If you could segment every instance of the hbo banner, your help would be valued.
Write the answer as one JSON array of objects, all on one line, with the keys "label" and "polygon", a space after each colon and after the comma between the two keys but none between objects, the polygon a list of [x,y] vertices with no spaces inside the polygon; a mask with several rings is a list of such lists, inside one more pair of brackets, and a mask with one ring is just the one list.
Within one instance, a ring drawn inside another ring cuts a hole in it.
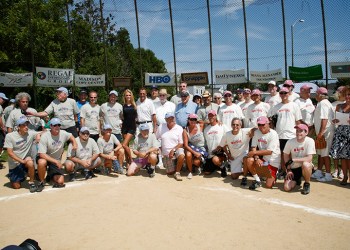
[{"label": "hbo banner", "polygon": [[145,73],[145,85],[148,86],[154,85],[163,86],[174,86],[175,84],[175,74],[173,73]]}]

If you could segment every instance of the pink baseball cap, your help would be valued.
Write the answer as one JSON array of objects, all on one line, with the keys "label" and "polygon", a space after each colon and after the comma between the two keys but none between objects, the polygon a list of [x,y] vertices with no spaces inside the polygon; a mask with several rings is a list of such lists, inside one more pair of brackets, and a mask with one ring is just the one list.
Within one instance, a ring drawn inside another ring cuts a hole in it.
[{"label": "pink baseball cap", "polygon": [[257,124],[268,124],[269,123],[269,119],[267,117],[263,116],[262,116],[258,118],[257,119]]},{"label": "pink baseball cap", "polygon": [[292,80],[286,80],[283,85],[294,86],[294,84]]},{"label": "pink baseball cap", "polygon": [[313,88],[309,85],[307,84],[303,84],[305,85],[301,85],[303,86],[299,89],[304,90],[308,90]]},{"label": "pink baseball cap", "polygon": [[246,87],[243,91],[243,93],[247,93],[250,94],[251,92],[251,90],[247,88]]},{"label": "pink baseball cap", "polygon": [[322,87],[318,88],[318,90],[316,92],[317,94],[328,95],[328,90],[326,88]]},{"label": "pink baseball cap", "polygon": [[198,119],[198,116],[197,115],[193,113],[194,114],[189,114],[188,118],[191,119]]},{"label": "pink baseball cap", "polygon": [[208,112],[208,116],[209,114],[213,115],[217,115],[217,112],[215,110],[211,110]]},{"label": "pink baseball cap", "polygon": [[290,93],[288,92],[290,92],[288,88],[284,87],[282,87],[279,92],[279,93],[284,92]]},{"label": "pink baseball cap", "polygon": [[301,124],[297,125],[293,128],[305,130],[307,134],[309,131],[309,129],[307,125],[305,124]]},{"label": "pink baseball cap", "polygon": [[251,95],[261,95],[261,91],[258,89],[254,89],[251,93]]},{"label": "pink baseball cap", "polygon": [[226,94],[230,94],[232,97],[232,92],[227,90],[226,90],[223,95],[225,96]]}]

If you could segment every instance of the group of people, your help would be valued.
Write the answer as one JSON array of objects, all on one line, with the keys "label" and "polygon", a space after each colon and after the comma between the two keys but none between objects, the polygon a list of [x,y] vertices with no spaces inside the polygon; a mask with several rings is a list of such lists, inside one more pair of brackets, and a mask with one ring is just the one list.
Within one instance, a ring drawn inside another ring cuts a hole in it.
[{"label": "group of people", "polygon": [[[344,114],[350,114],[350,89],[342,86],[337,90],[338,100],[333,106],[329,101],[327,88],[319,87],[316,92],[316,108],[310,98],[310,86],[306,84],[300,88],[300,95],[293,92],[294,84],[291,80],[286,80],[280,89],[273,80],[268,83],[268,96],[263,100],[262,92],[258,89],[237,89],[235,95],[230,91],[212,94],[206,90],[199,96],[190,94],[184,81],[180,85],[178,94],[169,99],[167,90],[152,86],[149,98],[146,88],[140,88],[137,101],[130,89],[125,90],[119,103],[119,94],[116,90],[109,91],[108,102],[98,105],[98,92],[82,90],[79,94],[79,101],[69,98],[69,92],[64,86],[56,89],[57,96],[44,111],[39,112],[29,107],[30,95],[24,92],[17,94],[11,111],[0,119],[1,134],[0,141],[0,150],[5,147],[8,153],[9,177],[12,187],[18,189],[28,175],[30,192],[39,192],[43,190],[46,183],[51,182],[55,188],[65,187],[64,177],[67,172],[69,181],[74,181],[79,171],[86,180],[95,177],[96,172],[101,171],[105,174],[125,174],[131,176],[136,174],[142,169],[146,170],[150,177],[155,177],[156,166],[164,166],[168,175],[173,175],[177,181],[182,181],[181,171],[187,168],[187,178],[191,179],[195,173],[209,175],[218,170],[222,177],[226,177],[229,169],[232,179],[238,179],[242,175],[241,186],[254,190],[262,186],[264,180],[267,188],[273,187],[278,179],[284,179],[284,190],[289,191],[301,184],[302,176],[304,180],[302,194],[310,193],[310,179],[315,178],[320,182],[332,181],[330,155],[336,162],[336,172],[333,177],[342,178],[341,185],[347,185],[350,166],[349,118],[344,120]],[[322,140],[326,142],[323,148],[316,149],[314,140],[310,138],[315,132],[316,140]],[[318,158],[318,169],[313,173],[312,158],[317,152]],[[65,143],[69,143],[66,161],[62,161]],[[0,106],[8,99],[5,94],[0,93]],[[42,122],[41,118],[53,117],[48,123]],[[251,174],[254,180],[248,185],[248,174]],[[338,170],[338,158],[341,163],[341,170]],[[0,114],[4,113],[0,107]]]}]

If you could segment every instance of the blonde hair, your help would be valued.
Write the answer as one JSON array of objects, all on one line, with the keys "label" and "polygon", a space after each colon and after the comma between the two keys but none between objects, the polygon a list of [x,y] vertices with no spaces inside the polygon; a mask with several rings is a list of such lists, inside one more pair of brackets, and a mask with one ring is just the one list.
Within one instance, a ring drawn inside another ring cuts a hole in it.
[{"label": "blonde hair", "polygon": [[131,90],[130,89],[126,89],[123,93],[123,104],[128,104],[126,103],[126,99],[125,97],[126,93],[130,93],[131,97],[131,103],[132,105],[135,109],[136,111],[137,107],[134,99],[134,96]]}]

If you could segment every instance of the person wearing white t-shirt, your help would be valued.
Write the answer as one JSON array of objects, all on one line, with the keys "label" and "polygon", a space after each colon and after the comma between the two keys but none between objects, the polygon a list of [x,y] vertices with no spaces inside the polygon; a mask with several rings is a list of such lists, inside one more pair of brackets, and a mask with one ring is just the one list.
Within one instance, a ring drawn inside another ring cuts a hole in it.
[{"label": "person wearing white t-shirt", "polygon": [[277,104],[281,102],[281,99],[278,92],[278,88],[275,81],[270,81],[268,84],[268,91],[270,94],[265,98],[265,102],[269,104],[271,108],[275,106]]},{"label": "person wearing white t-shirt", "polygon": [[155,109],[153,102],[149,99],[147,97],[147,91],[144,87],[139,90],[139,98],[136,103],[137,107],[137,123],[138,125],[143,124],[148,124],[152,133],[155,133],[157,128],[156,124],[157,124],[156,120],[156,116]]},{"label": "person wearing white t-shirt", "polygon": [[[312,178],[315,178],[319,181],[324,182],[328,182],[332,181],[331,170],[331,164],[329,155],[329,151],[332,143],[334,132],[334,126],[332,123],[334,116],[334,111],[332,106],[328,99],[328,91],[325,87],[320,87],[316,92],[316,99],[318,102],[314,114],[314,122],[316,134],[316,140],[320,140],[323,136],[326,142],[326,147],[323,149],[317,149],[316,151],[318,155],[318,169],[312,174]],[[324,177],[322,170],[324,164],[325,166],[326,172]]]},{"label": "person wearing white t-shirt", "polygon": [[219,105],[220,108],[226,104],[222,102],[222,94],[218,92],[216,92],[215,94],[214,92],[213,98],[213,102],[214,102],[218,105]]},{"label": "person wearing white t-shirt", "polygon": [[298,98],[294,101],[298,106],[301,112],[302,118],[302,123],[306,124],[309,128],[309,132],[313,132],[314,116],[315,107],[313,104],[310,98],[310,91],[312,88],[309,84],[304,84],[300,89],[300,98]]},{"label": "person wearing white t-shirt", "polygon": [[161,124],[166,122],[164,117],[166,113],[174,113],[176,108],[176,106],[174,103],[167,100],[168,96],[167,90],[165,89],[160,89],[159,92],[159,102],[154,103],[156,116],[158,126]]},{"label": "person wearing white t-shirt", "polygon": [[223,136],[219,145],[223,148],[225,152],[228,157],[229,165],[230,163],[231,175],[232,179],[238,179],[242,173],[242,169],[243,159],[248,152],[249,148],[249,143],[251,136],[251,132],[250,134],[251,129],[247,128],[241,128],[242,124],[241,120],[238,118],[233,118],[231,123],[232,131],[229,131]]},{"label": "person wearing white t-shirt", "polygon": [[222,164],[226,160],[226,156],[219,144],[220,144],[222,138],[226,132],[226,127],[218,123],[216,110],[210,110],[208,113],[209,124],[204,130],[204,135],[207,147],[207,151],[209,155],[207,160],[203,167],[203,171],[206,176],[214,172],[215,170],[220,169],[222,178],[227,176],[226,167]]},{"label": "person wearing white t-shirt", "polygon": [[293,92],[294,86],[294,84],[292,80],[286,80],[283,85],[283,87],[288,88],[289,90],[288,95],[288,99],[292,102],[296,100],[296,99],[300,97],[298,93]]},{"label": "person wearing white t-shirt", "polygon": [[248,127],[249,123],[249,119],[247,117],[247,112],[248,106],[254,103],[254,102],[251,98],[251,90],[247,88],[243,90],[243,92],[244,102],[239,105],[239,106],[241,109],[244,117],[243,122],[243,127]]},{"label": "person wearing white t-shirt", "polygon": [[248,153],[245,161],[244,172],[244,178],[242,178],[241,186],[246,187],[247,185],[247,177],[246,179],[247,170],[252,174],[255,180],[249,187],[250,190],[254,190],[262,186],[260,178],[257,173],[255,166],[255,164],[260,166],[267,167],[272,176],[266,179],[266,188],[272,188],[275,183],[276,179],[276,173],[280,167],[281,161],[281,153],[279,143],[278,135],[276,131],[270,128],[269,123],[269,118],[262,116],[257,119],[258,130],[254,132],[254,135],[252,139],[251,149]]},{"label": "person wearing white t-shirt", "polygon": [[231,126],[231,122],[234,117],[241,119],[239,120],[243,120],[244,116],[241,109],[237,104],[233,103],[233,99],[232,92],[230,91],[225,91],[224,93],[224,97],[225,103],[219,110],[218,116],[218,120],[225,126],[227,130],[230,130]]},{"label": "person wearing white t-shirt", "polygon": [[98,94],[94,91],[92,91],[88,94],[89,98],[89,102],[82,106],[80,112],[80,123],[81,127],[87,126],[89,130],[90,138],[94,139],[97,143],[97,141],[99,137],[101,127],[100,120],[100,107],[97,103]]},{"label": "person wearing white t-shirt", "polygon": [[287,174],[284,183],[284,190],[288,192],[295,188],[295,186],[301,184],[301,177],[303,177],[305,181],[303,187],[302,194],[307,195],[310,191],[310,180],[313,166],[312,161],[313,155],[316,154],[315,145],[314,140],[307,136],[308,132],[308,126],[305,124],[300,124],[295,126],[296,130],[296,138],[291,139],[287,142],[283,152],[284,161],[289,164],[286,164]]},{"label": "person wearing white t-shirt", "polygon": [[255,102],[248,106],[246,113],[246,119],[249,123],[244,127],[249,128],[257,128],[257,126],[256,121],[258,117],[263,116],[267,116],[270,106],[266,103],[261,101],[261,94],[260,90],[256,89],[254,89],[251,94],[251,99]]}]

